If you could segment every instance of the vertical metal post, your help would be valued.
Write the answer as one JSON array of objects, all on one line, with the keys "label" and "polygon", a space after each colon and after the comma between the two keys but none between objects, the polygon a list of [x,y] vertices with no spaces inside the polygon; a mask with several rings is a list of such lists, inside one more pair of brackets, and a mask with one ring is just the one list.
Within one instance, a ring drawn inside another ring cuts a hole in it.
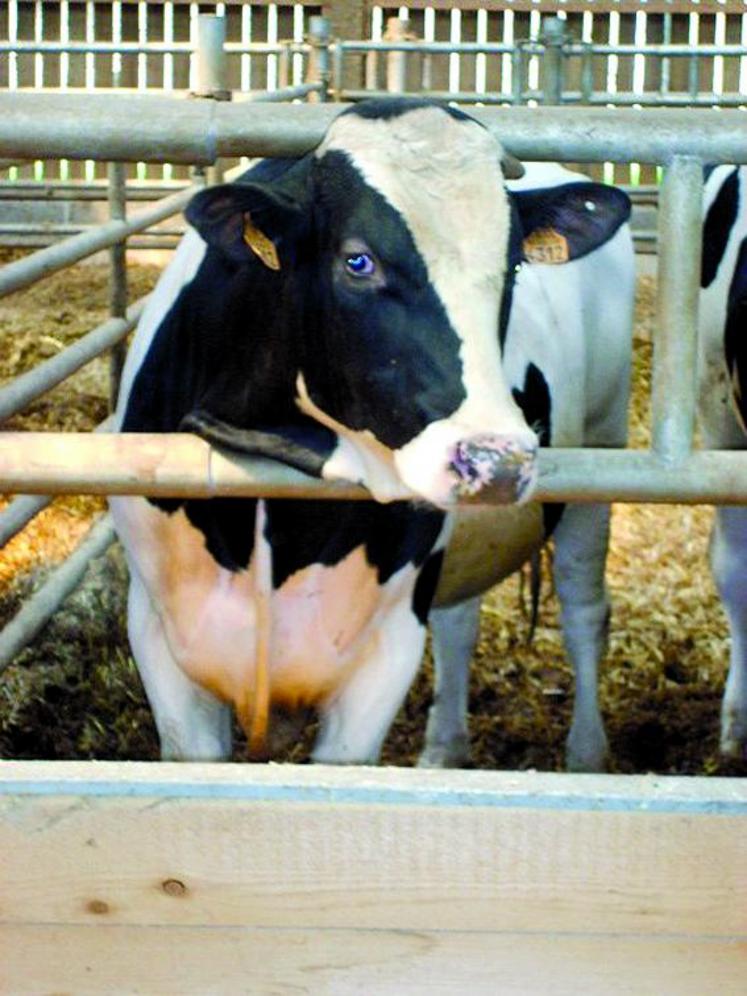
[{"label": "vertical metal post", "polygon": [[309,19],[309,43],[311,47],[308,74],[309,82],[319,82],[322,86],[318,93],[309,95],[309,101],[327,102],[329,98],[330,82],[330,45],[331,37],[330,22],[328,18],[319,16],[314,16]]},{"label": "vertical metal post", "polygon": [[[231,99],[231,93],[227,86],[227,63],[225,47],[226,33],[226,20],[224,16],[199,14],[197,18],[196,71],[196,88],[192,96],[201,98],[227,101]],[[222,182],[223,174],[223,166],[219,159],[214,165],[208,168],[207,180],[210,185]]]},{"label": "vertical metal post", "polygon": [[524,84],[524,67],[525,65],[524,52],[521,42],[517,42],[511,54],[512,71],[511,78],[511,84],[512,88],[511,101],[513,105],[518,106],[522,104]]},{"label": "vertical metal post", "polygon": [[[391,93],[405,93],[407,81],[407,53],[403,52],[389,51],[386,58],[386,90]],[[398,18],[389,18],[383,38],[384,41],[397,42],[408,40],[408,21]]]},{"label": "vertical metal post", "polygon": [[703,180],[702,162],[692,157],[676,155],[666,168],[660,194],[659,221],[658,316],[654,350],[652,405],[652,448],[661,456],[673,460],[684,456],[692,449],[696,406],[698,310],[702,248],[702,223],[701,219]]},{"label": "vertical metal post", "polygon": [[586,104],[590,103],[593,90],[594,81],[593,74],[593,59],[590,42],[583,50],[581,68],[581,77],[580,82],[582,103]]},{"label": "vertical metal post", "polygon": [[230,99],[230,92],[227,87],[226,56],[225,48],[226,32],[226,19],[222,16],[200,14],[197,19],[196,82],[195,96],[224,100]]},{"label": "vertical metal post", "polygon": [[544,52],[542,58],[542,84],[543,88],[542,101],[544,105],[557,105],[562,103],[564,58],[563,49],[565,41],[565,22],[557,17],[547,17],[543,19],[540,40],[544,46]]},{"label": "vertical metal post", "polygon": [[[128,299],[126,260],[126,244],[124,240],[110,248],[110,313],[112,317],[125,317]],[[110,163],[108,167],[108,200],[110,220],[124,220],[126,216],[126,166],[122,163]],[[120,342],[110,352],[110,410],[114,411],[116,407],[121,377],[127,351],[126,342]]]}]

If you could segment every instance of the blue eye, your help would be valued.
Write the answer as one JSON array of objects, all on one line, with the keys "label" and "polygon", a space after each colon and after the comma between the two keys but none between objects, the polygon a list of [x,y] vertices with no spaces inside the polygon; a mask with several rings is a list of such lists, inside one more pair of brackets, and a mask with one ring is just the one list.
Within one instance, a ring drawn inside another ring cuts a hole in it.
[{"label": "blue eye", "polygon": [[367,277],[372,275],[376,271],[376,266],[372,257],[367,253],[360,253],[345,257],[345,266],[348,273],[355,277]]}]

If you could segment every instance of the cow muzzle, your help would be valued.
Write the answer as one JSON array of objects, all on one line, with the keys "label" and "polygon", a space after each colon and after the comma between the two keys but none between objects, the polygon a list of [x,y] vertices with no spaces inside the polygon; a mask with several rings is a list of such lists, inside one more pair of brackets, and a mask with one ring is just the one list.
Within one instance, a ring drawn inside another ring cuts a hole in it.
[{"label": "cow muzzle", "polygon": [[537,444],[533,441],[524,441],[512,436],[482,434],[457,442],[449,466],[449,473],[453,481],[452,490],[452,500],[456,502],[470,502],[483,504],[524,502],[530,498],[537,481]]}]

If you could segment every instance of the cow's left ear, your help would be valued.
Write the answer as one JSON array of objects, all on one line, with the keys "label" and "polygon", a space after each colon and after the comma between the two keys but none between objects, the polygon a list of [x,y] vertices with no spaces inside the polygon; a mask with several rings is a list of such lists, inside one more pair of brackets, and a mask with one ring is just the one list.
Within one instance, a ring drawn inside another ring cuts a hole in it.
[{"label": "cow's left ear", "polygon": [[631,205],[628,196],[618,188],[590,182],[578,182],[556,187],[525,191],[513,191],[511,195],[520,217],[523,233],[523,254],[528,261],[559,264],[583,257],[611,238],[630,215]]},{"label": "cow's left ear", "polygon": [[305,205],[294,195],[298,191],[285,189],[282,183],[239,183],[215,186],[200,192],[191,200],[185,212],[186,219],[209,245],[219,249],[237,263],[244,263],[253,258],[258,259],[271,270],[281,270],[283,257],[287,256],[296,240],[300,236],[306,214]]}]

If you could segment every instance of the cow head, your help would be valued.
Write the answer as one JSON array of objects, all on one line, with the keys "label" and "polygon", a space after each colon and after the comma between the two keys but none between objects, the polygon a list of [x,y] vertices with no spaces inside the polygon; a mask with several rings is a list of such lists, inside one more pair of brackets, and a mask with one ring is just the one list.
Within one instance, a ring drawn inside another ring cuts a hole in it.
[{"label": "cow head", "polygon": [[[520,197],[509,198],[503,178],[520,174],[489,131],[461,112],[426,100],[399,100],[365,102],[337,117],[317,149],[273,182],[236,184],[206,190],[195,197],[186,216],[206,240],[239,263],[265,269],[267,279],[278,280],[278,302],[289,302],[303,328],[296,330],[293,377],[298,410],[333,434],[334,445],[319,463],[321,475],[363,482],[379,500],[389,500],[407,488],[414,496],[445,508],[462,499],[483,500],[498,490],[504,500],[525,500],[531,496],[536,476],[537,437],[524,418],[501,373],[499,324],[508,318],[506,305],[522,245]],[[547,225],[547,217],[533,205],[534,224]]]}]

